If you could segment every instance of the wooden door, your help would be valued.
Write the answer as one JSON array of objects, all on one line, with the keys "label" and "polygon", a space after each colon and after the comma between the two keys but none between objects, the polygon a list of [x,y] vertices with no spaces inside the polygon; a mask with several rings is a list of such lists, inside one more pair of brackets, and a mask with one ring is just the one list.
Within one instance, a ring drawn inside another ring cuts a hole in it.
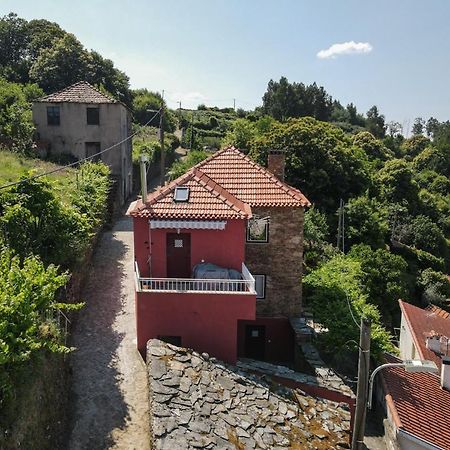
[{"label": "wooden door", "polygon": [[190,234],[186,233],[182,233],[178,234],[174,233],[168,233],[166,242],[167,268],[167,278],[191,278],[191,249]]},{"label": "wooden door", "polygon": [[264,360],[265,356],[265,326],[257,325],[246,325],[245,342],[245,357],[260,360]]}]

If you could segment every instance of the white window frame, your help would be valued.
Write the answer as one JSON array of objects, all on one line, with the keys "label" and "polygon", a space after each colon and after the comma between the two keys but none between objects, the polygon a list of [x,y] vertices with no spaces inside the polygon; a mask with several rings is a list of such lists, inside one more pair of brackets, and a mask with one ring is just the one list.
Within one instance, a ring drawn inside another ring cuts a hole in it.
[{"label": "white window frame", "polygon": [[[255,285],[256,299],[258,300],[262,300],[266,298],[266,275],[264,274],[252,274],[255,280]],[[256,280],[260,277],[262,277],[262,295],[258,295],[257,288],[257,284]]]}]

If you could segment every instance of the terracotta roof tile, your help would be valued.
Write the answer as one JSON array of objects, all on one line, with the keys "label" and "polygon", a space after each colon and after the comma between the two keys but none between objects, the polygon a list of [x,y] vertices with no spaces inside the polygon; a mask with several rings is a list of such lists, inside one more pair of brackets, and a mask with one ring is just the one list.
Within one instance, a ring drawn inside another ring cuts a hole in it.
[{"label": "terracotta roof tile", "polygon": [[[397,427],[445,449],[450,450],[450,397],[450,393],[440,387],[440,380],[437,375],[428,373],[417,373],[406,372],[403,367],[383,369],[380,373],[387,391],[387,403],[390,408],[394,407],[393,415],[397,417]],[[387,362],[399,362],[402,361],[391,355],[386,355]]]},{"label": "terracotta roof tile", "polygon": [[429,304],[425,309],[434,313],[441,317],[448,319],[450,319],[450,313],[447,311],[433,304]]},{"label": "terracotta roof tile", "polygon": [[434,361],[440,369],[441,365],[441,357],[432,351],[426,348],[426,337],[432,334],[439,334],[450,338],[450,320],[433,311],[425,310],[407,303],[400,300],[399,302],[401,310],[409,326],[414,342],[419,354],[420,358]]},{"label": "terracotta roof tile", "polygon": [[[154,192],[148,196],[145,205],[140,200],[129,206],[128,214],[133,216],[160,219],[196,219],[203,220],[240,219],[246,219],[252,216],[250,207],[235,197],[198,169],[193,169],[168,185]],[[187,202],[175,202],[173,197],[176,186],[185,186],[190,188],[189,198]]]},{"label": "terracotta roof tile", "polygon": [[302,207],[311,205],[308,199],[298,190],[282,182],[266,169],[262,167],[234,147],[230,147],[217,152],[212,156],[198,164],[195,168],[198,168],[235,196],[252,207],[260,206],[277,207]]},{"label": "terracotta roof tile", "polygon": [[105,95],[86,81],[80,81],[59,91],[40,98],[37,102],[58,102],[89,103],[102,104],[107,103],[119,103],[117,100]]}]

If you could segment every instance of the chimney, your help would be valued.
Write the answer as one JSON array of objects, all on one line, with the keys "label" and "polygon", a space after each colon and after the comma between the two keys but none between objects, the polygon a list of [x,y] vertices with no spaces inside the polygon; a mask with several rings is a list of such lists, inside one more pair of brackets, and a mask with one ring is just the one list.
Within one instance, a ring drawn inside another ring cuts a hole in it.
[{"label": "chimney", "polygon": [[448,356],[444,356],[442,357],[441,378],[441,387],[445,390],[450,391],[450,357]]},{"label": "chimney", "polygon": [[441,352],[441,347],[440,336],[438,335],[434,335],[426,337],[426,348],[438,354],[442,353]]},{"label": "chimney", "polygon": [[142,202],[145,203],[147,199],[147,177],[146,162],[148,162],[148,156],[146,155],[141,155],[140,158],[140,168],[141,184],[141,188]]},{"label": "chimney", "polygon": [[268,157],[268,170],[274,174],[279,180],[284,181],[285,171],[285,150],[269,150]]}]

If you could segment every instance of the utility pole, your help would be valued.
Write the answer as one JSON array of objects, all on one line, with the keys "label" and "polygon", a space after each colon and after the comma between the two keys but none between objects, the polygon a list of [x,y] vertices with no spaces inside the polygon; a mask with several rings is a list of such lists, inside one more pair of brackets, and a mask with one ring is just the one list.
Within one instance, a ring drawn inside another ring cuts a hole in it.
[{"label": "utility pole", "polygon": [[160,130],[160,138],[161,156],[160,161],[161,159],[161,167],[160,171],[161,173],[160,182],[161,186],[165,186],[165,160],[164,137],[164,89],[162,92],[162,99],[160,115],[160,122],[159,126]]},{"label": "utility pole", "polygon": [[233,108],[235,112],[236,110],[236,100],[234,97],[233,102]]},{"label": "utility pole", "polygon": [[181,116],[182,106],[181,101],[178,101],[179,107],[179,122],[181,122]]},{"label": "utility pole", "polygon": [[343,200],[344,199],[340,199],[340,204],[338,212],[338,223],[337,244],[337,248],[343,252],[345,252],[345,208],[344,210],[345,204]]},{"label": "utility pole", "polygon": [[371,323],[369,319],[361,318],[360,335],[358,373],[357,395],[352,440],[352,450],[362,450],[366,447],[364,445],[365,423],[366,419],[368,386],[370,365],[370,351],[371,329]]},{"label": "utility pole", "polygon": [[148,159],[147,155],[141,155],[140,158],[140,168],[141,186],[141,190],[142,202],[145,203],[147,198],[147,175],[146,164],[148,161]]},{"label": "utility pole", "polygon": [[190,141],[190,145],[189,149],[192,150],[193,140],[194,128],[193,130],[194,115],[194,111],[192,111],[191,120],[191,128]]}]

